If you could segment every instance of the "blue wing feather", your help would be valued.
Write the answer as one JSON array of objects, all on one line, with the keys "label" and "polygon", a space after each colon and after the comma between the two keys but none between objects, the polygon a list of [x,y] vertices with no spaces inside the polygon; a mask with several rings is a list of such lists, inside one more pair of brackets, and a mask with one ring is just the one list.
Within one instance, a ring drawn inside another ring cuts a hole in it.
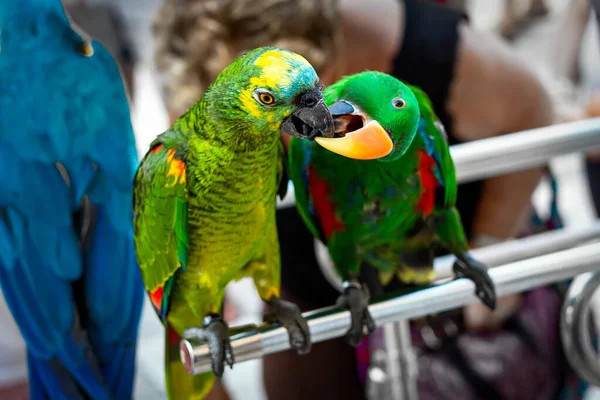
[{"label": "blue wing feather", "polygon": [[[12,25],[5,23],[0,64],[0,205],[0,283],[3,293],[27,344],[32,398],[132,398],[136,339],[144,295],[144,291],[133,248],[132,183],[138,160],[127,100],[117,66],[103,47],[94,42],[95,55],[89,59],[76,52],[79,38],[63,19],[34,9],[32,14]],[[89,242],[83,251],[72,217],[87,194],[95,210],[95,218]],[[69,177],[66,181],[57,163],[61,164]],[[83,296],[75,289],[82,286]]]},{"label": "blue wing feather", "polygon": [[[304,149],[304,157],[300,171],[302,183],[308,194],[308,177],[309,173],[308,169],[310,164],[311,156],[310,150],[307,146]],[[316,217],[312,200],[311,196],[307,196],[307,210],[313,219]]]},{"label": "blue wing feather", "polygon": [[442,174],[440,168],[441,161],[440,154],[436,151],[434,138],[427,134],[428,130],[436,129],[438,128],[425,126],[430,123],[424,118],[421,118],[419,123],[418,132],[424,143],[425,148],[426,152],[436,160],[436,164],[433,171],[436,178],[441,187],[445,186]]}]

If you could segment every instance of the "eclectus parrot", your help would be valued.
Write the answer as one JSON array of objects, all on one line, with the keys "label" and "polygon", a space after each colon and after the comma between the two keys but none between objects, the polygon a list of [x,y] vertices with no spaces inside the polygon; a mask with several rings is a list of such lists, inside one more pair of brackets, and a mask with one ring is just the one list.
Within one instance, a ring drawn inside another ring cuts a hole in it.
[{"label": "eclectus parrot", "polygon": [[[225,288],[230,281],[252,276],[261,298],[270,305],[274,318],[289,330],[291,346],[302,354],[311,348],[308,327],[297,306],[280,299],[280,258],[275,216],[277,194],[283,197],[287,188],[286,162],[279,132],[305,139],[333,135],[333,121],[322,96],[319,80],[312,66],[299,54],[271,47],[253,50],[237,58],[220,73],[201,99],[153,142],[135,177],[134,201],[136,250],[144,281],[152,302],[166,327],[166,372],[169,397],[175,399],[203,398],[209,391],[216,376],[222,376],[226,362],[231,368],[234,361],[230,345],[228,327],[220,315]],[[187,374],[180,360],[178,343],[188,330],[199,326],[211,350],[213,372],[191,376]]]},{"label": "eclectus parrot", "polygon": [[135,366],[136,340],[144,297],[144,289],[135,256],[133,232],[132,183],[138,162],[128,102],[118,67],[106,49],[74,30],[59,0],[20,0],[0,2],[0,283],[3,294],[27,345],[30,393],[31,399],[132,399]]},{"label": "eclectus parrot", "polygon": [[352,324],[346,336],[347,341],[356,347],[363,337],[363,325],[370,333],[375,327],[367,308],[369,297],[368,288],[359,281],[362,261],[378,270],[380,283],[385,286],[395,275],[405,285],[430,283],[434,278],[433,265],[435,246],[442,246],[458,258],[453,269],[456,276],[469,278],[475,283],[477,296],[490,308],[495,308],[495,290],[486,267],[469,256],[468,245],[459,214],[456,208],[457,180],[444,129],[434,112],[427,94],[415,87],[409,87],[390,75],[369,71],[344,78],[324,91],[324,96],[334,118],[335,138],[318,138],[313,142],[292,139],[289,148],[290,176],[294,184],[297,207],[311,232],[326,245],[338,273],[344,281],[344,289],[337,303],[351,310]]}]

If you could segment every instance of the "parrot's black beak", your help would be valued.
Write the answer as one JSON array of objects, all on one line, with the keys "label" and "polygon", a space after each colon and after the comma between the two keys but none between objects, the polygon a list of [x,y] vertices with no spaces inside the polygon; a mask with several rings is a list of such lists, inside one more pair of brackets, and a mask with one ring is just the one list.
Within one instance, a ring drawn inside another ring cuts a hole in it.
[{"label": "parrot's black beak", "polygon": [[281,126],[281,132],[293,136],[303,139],[314,140],[315,137],[321,137],[330,138],[334,136],[333,121],[332,116],[318,88],[312,91],[299,95],[298,106],[294,112],[284,120]]}]

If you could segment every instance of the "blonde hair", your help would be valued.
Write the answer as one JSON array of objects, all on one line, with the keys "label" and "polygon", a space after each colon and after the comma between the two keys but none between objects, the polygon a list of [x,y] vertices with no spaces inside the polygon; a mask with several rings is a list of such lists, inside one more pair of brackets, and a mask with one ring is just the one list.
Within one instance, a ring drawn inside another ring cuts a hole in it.
[{"label": "blonde hair", "polygon": [[224,67],[240,54],[254,48],[269,45],[287,49],[303,55],[315,68],[318,74],[322,74],[326,68],[337,56],[341,31],[339,24],[338,0],[165,0],[155,17],[153,31],[156,42],[155,60],[164,80],[163,86],[169,111],[181,114],[200,98],[207,87]]}]

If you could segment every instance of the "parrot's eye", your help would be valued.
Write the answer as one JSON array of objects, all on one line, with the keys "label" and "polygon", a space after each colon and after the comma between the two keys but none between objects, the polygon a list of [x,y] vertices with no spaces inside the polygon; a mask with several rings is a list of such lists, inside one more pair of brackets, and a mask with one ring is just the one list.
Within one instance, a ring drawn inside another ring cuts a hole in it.
[{"label": "parrot's eye", "polygon": [[272,105],[274,104],[276,100],[274,95],[271,93],[263,89],[258,89],[253,92],[253,94],[254,98],[262,104],[267,106]]},{"label": "parrot's eye", "polygon": [[274,98],[271,94],[265,93],[261,93],[259,96],[260,101],[264,104],[267,105],[271,104],[274,102]]},{"label": "parrot's eye", "polygon": [[402,109],[406,106],[406,102],[404,99],[400,98],[395,98],[392,102],[393,106],[398,109]]}]

